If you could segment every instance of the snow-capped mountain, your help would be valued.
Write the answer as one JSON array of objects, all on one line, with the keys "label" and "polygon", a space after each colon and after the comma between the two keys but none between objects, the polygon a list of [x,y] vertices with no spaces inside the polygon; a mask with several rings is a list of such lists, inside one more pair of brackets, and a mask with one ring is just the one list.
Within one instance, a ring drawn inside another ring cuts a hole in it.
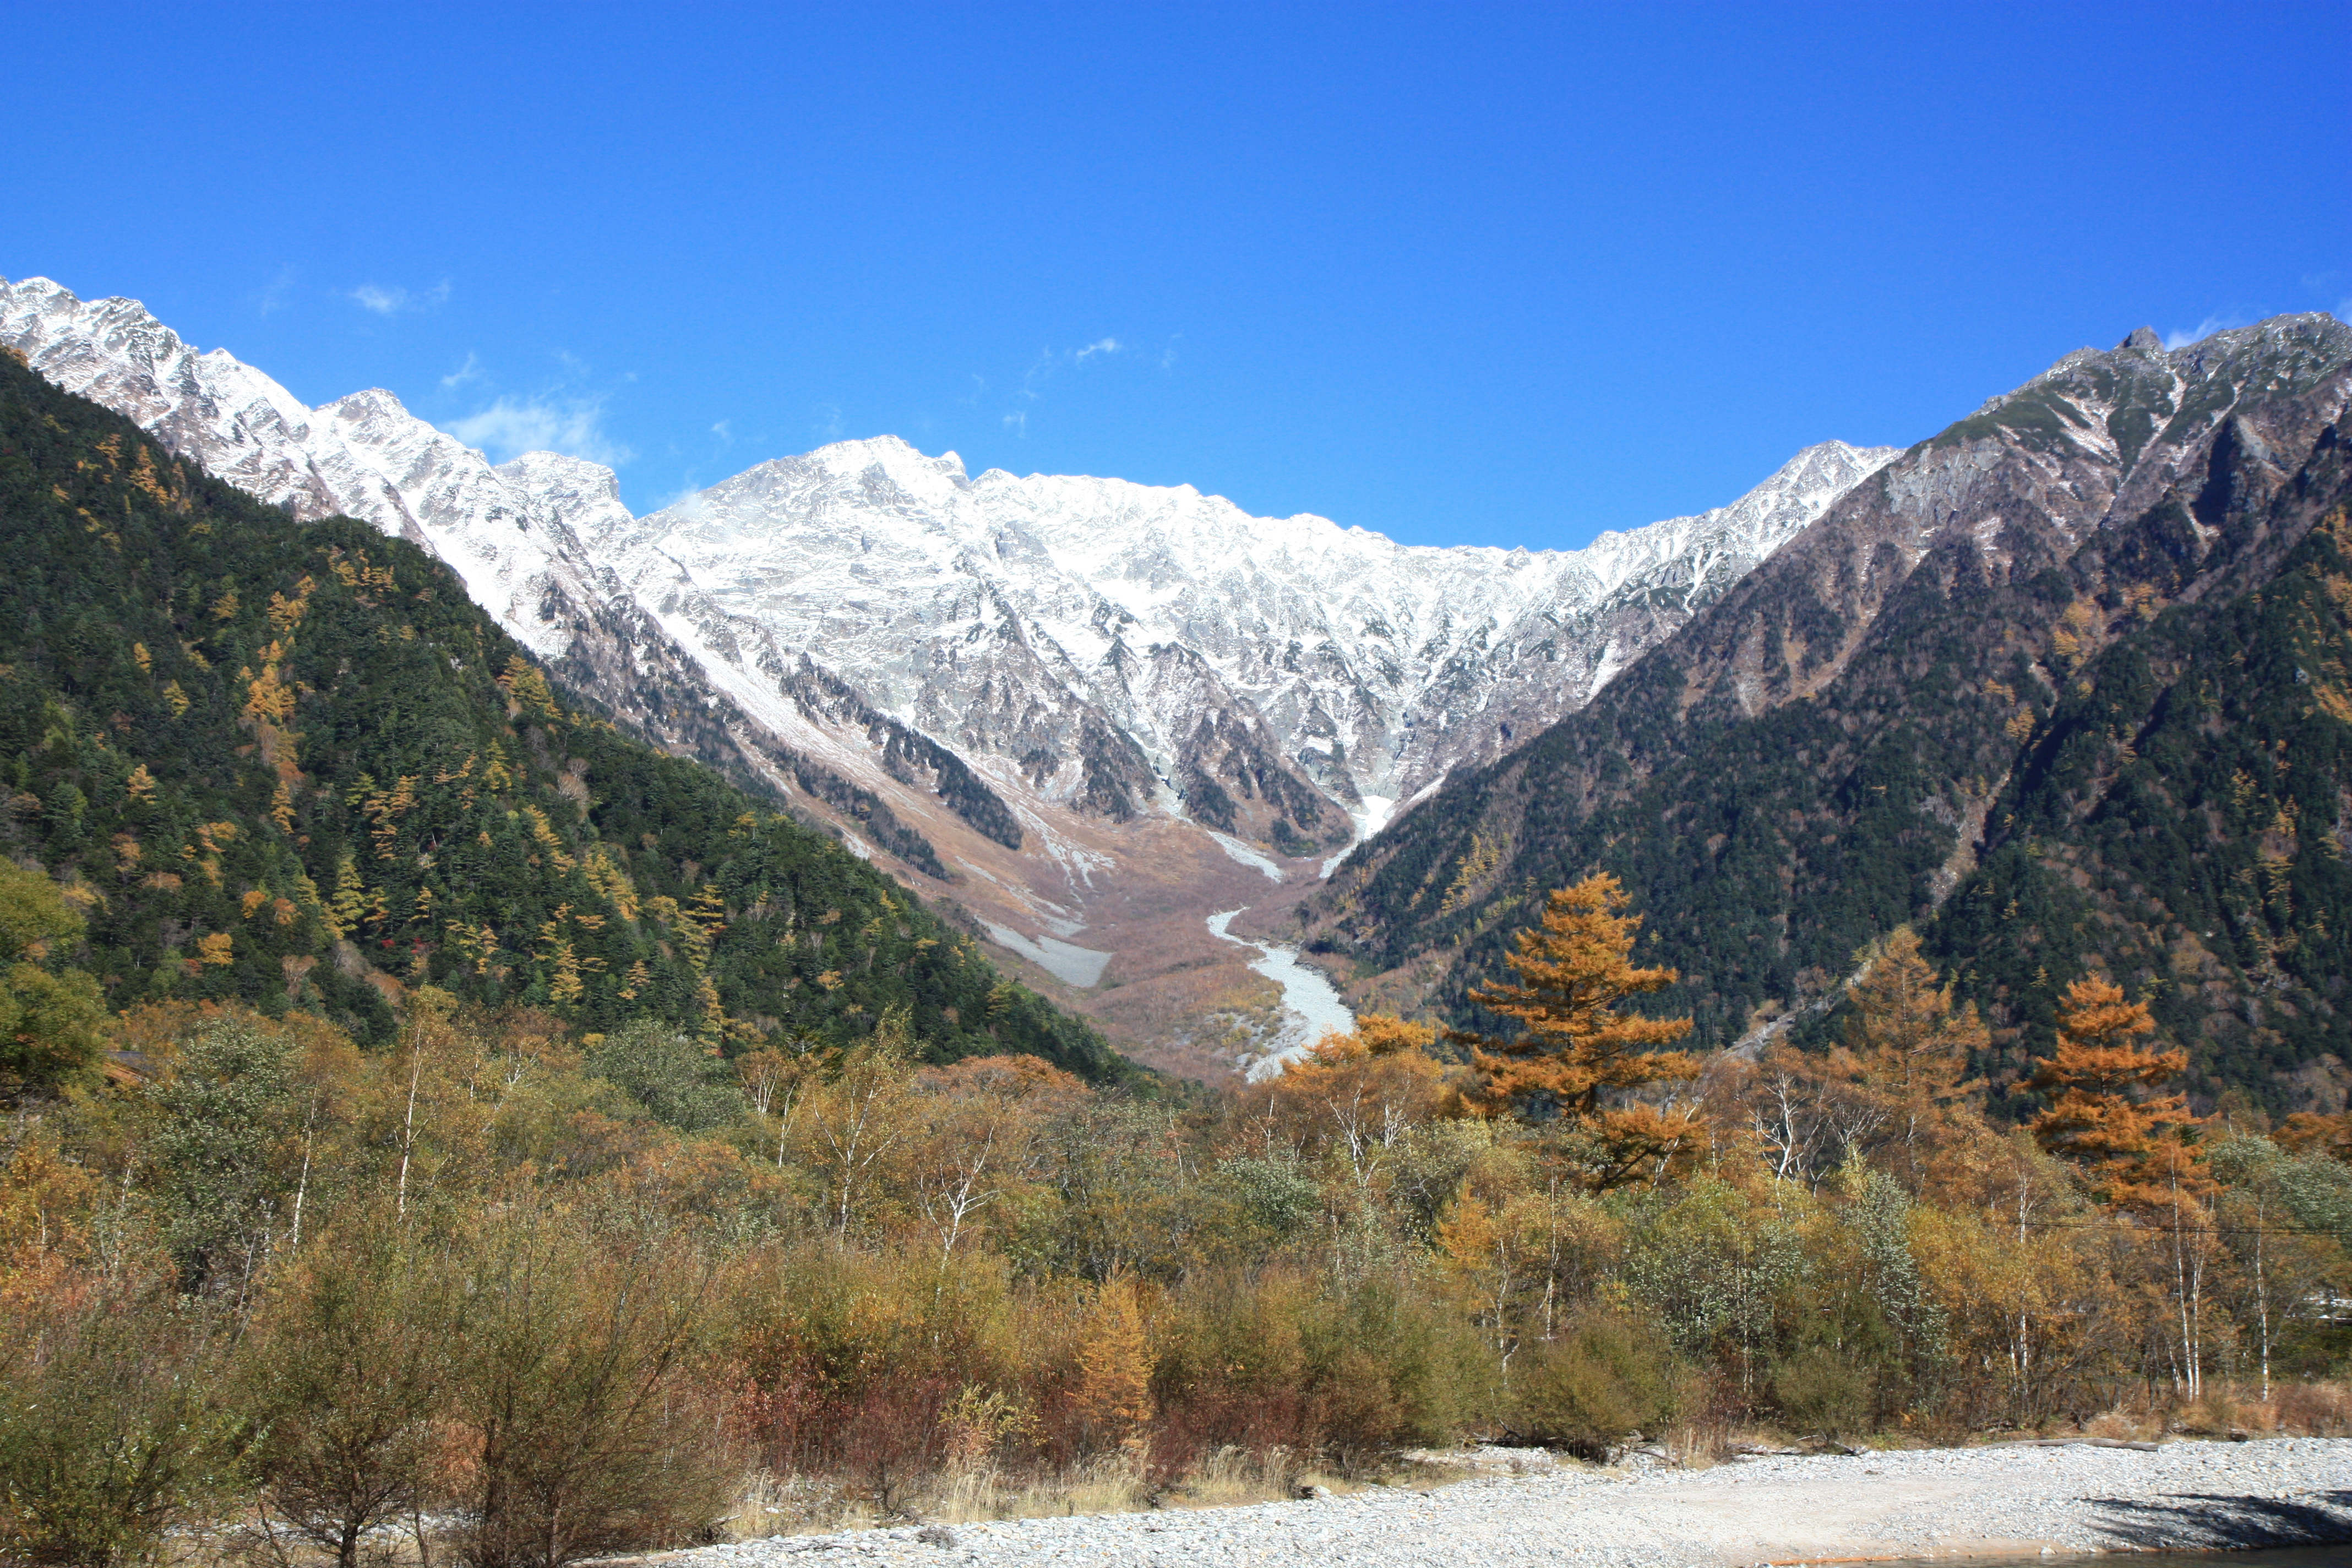
[{"label": "snow-capped mountain", "polygon": [[[413,416],[388,391],[366,390],[311,410],[272,379],[218,349],[200,354],[133,300],[116,299],[83,302],[46,279],[0,287],[0,341],[20,350],[52,382],[129,416],[181,455],[196,459],[211,473],[307,521],[339,513],[370,521],[440,556],[460,574],[474,597],[541,657],[559,658],[570,642],[562,626],[538,615],[551,587],[578,587],[580,552],[562,513],[540,498],[557,498],[586,518],[620,502],[611,471],[541,453],[501,468]],[[566,466],[569,486],[541,478],[548,460]]]},{"label": "snow-capped mountain", "polygon": [[[545,452],[496,466],[373,389],[312,409],[223,349],[200,353],[132,300],[82,301],[47,279],[0,286],[0,338],[58,384],[118,409],[218,476],[307,519],[343,511],[411,540],[448,562],[519,639],[552,661],[572,653],[583,618],[616,609],[648,614],[736,704],[782,734],[842,719],[837,692],[1000,775],[1010,768],[1043,798],[1123,817],[1174,799],[1194,817],[1285,847],[1345,839],[1349,826],[1561,716],[1895,454],[1828,442],[1808,449],[1730,507],[1602,537],[1578,552],[1411,547],[1320,518],[1256,519],[1220,497],[1104,479],[966,471],[953,453],[932,458],[887,436],[765,463],[644,520],[628,513],[609,468]],[[792,677],[806,669],[837,695],[831,702]]]},{"label": "snow-capped mountain", "polygon": [[782,674],[811,659],[850,679],[877,709],[970,756],[1008,759],[1045,795],[1129,812],[1166,785],[1195,817],[1284,846],[1347,831],[1342,811],[1360,819],[1579,707],[1613,674],[1895,455],[1832,442],[1808,449],[1732,507],[1602,538],[1579,552],[1411,547],[1318,517],[1254,518],[1221,497],[1112,479],[966,471],[953,453],[930,458],[892,437],[765,463],[647,518],[586,535],[590,550],[755,714],[776,703]]},{"label": "snow-capped mountain", "polygon": [[1261,871],[1297,888],[1454,768],[1487,760],[1570,712],[1896,454],[1831,442],[1809,448],[1731,506],[1601,538],[1581,551],[1412,548],[1317,517],[1255,518],[1222,498],[1106,479],[982,472],[886,436],[765,463],[644,519],[627,510],[610,468],[543,451],[498,466],[373,389],[313,409],[221,348],[200,353],[131,300],[82,300],[47,279],[0,283],[0,341],[56,383],[127,415],[184,458],[304,520],[345,512],[413,542],[450,563],[479,603],[562,676],[661,743],[758,782],[961,903],[1016,952],[1083,953],[1061,978],[1090,987],[1108,957],[1062,938],[1152,954],[1153,973],[1238,961],[1200,929],[1202,915],[1266,896]]}]

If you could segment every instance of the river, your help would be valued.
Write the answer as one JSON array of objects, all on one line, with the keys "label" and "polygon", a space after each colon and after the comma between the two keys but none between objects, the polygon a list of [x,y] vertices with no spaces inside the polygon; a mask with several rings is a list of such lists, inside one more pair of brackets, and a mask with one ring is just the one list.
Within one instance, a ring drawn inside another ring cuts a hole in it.
[{"label": "river", "polygon": [[1247,907],[1209,915],[1205,924],[1213,936],[1255,950],[1261,955],[1248,964],[1251,969],[1275,981],[1281,989],[1285,1018],[1272,1048],[1245,1070],[1252,1082],[1269,1077],[1329,1033],[1351,1033],[1356,1020],[1323,972],[1301,961],[1296,949],[1278,944],[1260,942],[1231,935],[1228,927]]}]

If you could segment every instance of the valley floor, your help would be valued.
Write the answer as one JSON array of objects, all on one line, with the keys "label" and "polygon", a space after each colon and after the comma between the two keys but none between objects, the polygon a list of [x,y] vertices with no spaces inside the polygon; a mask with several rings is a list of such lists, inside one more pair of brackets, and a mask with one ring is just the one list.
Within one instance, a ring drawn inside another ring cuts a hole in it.
[{"label": "valley floor", "polygon": [[763,1568],[794,1560],[986,1565],[1131,1563],[1202,1568],[1293,1562],[1469,1568],[1565,1563],[1625,1568],[1802,1562],[2032,1557],[2037,1553],[2232,1548],[2352,1541],[2352,1439],[2278,1439],[2247,1443],[2178,1442],[2153,1452],[2084,1447],[1938,1450],[1759,1459],[1705,1470],[1627,1473],[1576,1468],[1475,1479],[1427,1491],[1382,1488],[1317,1500],[988,1523],[921,1532],[913,1528],[756,1541],[666,1555],[662,1568]]}]

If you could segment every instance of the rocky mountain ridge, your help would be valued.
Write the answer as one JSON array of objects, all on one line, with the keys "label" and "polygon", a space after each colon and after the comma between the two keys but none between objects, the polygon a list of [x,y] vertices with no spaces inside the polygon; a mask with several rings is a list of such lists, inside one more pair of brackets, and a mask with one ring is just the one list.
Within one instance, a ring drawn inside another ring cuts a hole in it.
[{"label": "rocky mountain ridge", "polygon": [[1996,1023],[1992,1081],[2011,1084],[2048,1041],[2049,997],[2077,973],[2100,972],[2153,997],[2214,1095],[2352,1059],[2352,1015],[2341,1010],[2343,852],[2352,835],[2352,704],[2339,693],[2352,643],[2352,581],[2340,587],[2352,329],[2325,314],[2279,318],[2169,352],[2145,330],[2108,351],[2082,351],[1889,463],[1587,706],[1494,765],[1464,771],[1349,860],[1307,914],[1309,939],[1357,966],[1355,999],[1468,1016],[1465,987],[1495,964],[1536,889],[1609,868],[1650,915],[1644,954],[1683,971],[1664,1005],[1696,1014],[1700,1044],[1747,1042],[1832,1010],[1861,945],[1910,921]]},{"label": "rocky mountain ridge", "polygon": [[131,300],[85,300],[39,278],[0,285],[0,338],[52,381],[127,415],[180,455],[305,521],[343,512],[415,542],[455,568],[478,603],[575,689],[660,743],[768,788],[989,927],[1136,952],[1118,883],[1200,890],[1146,900],[1154,910],[1207,900],[1186,921],[1245,901],[1218,879],[1277,872],[1288,897],[1406,800],[1573,710],[1895,455],[1830,442],[1808,449],[1731,506],[1601,538],[1581,552],[1413,548],[1318,518],[1255,519],[1222,498],[1108,479],[983,472],[883,437],[764,463],[650,517],[631,515],[608,468],[547,452],[494,465],[376,389],[312,409],[222,349],[200,353]]}]

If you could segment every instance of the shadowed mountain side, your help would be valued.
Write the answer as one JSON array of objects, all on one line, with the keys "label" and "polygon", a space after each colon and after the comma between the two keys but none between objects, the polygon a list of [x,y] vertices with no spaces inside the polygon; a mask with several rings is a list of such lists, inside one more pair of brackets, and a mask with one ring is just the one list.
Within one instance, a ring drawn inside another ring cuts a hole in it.
[{"label": "shadowed mountain side", "polygon": [[[1697,1017],[1696,1044],[1721,1047],[1832,1004],[1857,946],[1903,922],[1932,920],[2001,839],[2004,792],[2026,787],[2064,704],[2114,690],[2131,649],[2238,626],[2205,618],[2274,580],[2345,495],[2341,419],[2352,329],[2317,316],[2278,319],[2168,354],[2144,333],[2108,353],[2082,353],[1884,468],[1580,711],[1499,763],[1456,777],[1345,864],[1305,921],[1321,952],[1352,960],[1359,1000],[1467,1017],[1466,986],[1494,968],[1535,893],[1601,868],[1621,875],[1649,921],[1640,955],[1683,970],[1683,983],[1657,1004]],[[2204,871],[2184,863],[2168,887],[2141,884],[2105,918],[2056,930],[2029,918],[2011,951],[2033,962],[1977,971],[1969,984],[1996,1012],[2009,1064],[2046,1038],[2047,1005],[2031,996],[2100,965],[2143,984],[2158,977],[2119,933],[2213,930],[2188,889]],[[2230,1025],[2247,1006],[2294,1013],[2297,1062],[2352,1052],[2319,969],[2304,974],[2300,997],[2263,999],[2300,938],[2266,931],[2226,957],[2230,978],[2177,1026],[2204,1036],[2200,1068],[2261,1086],[2289,1063],[2248,1047],[2281,1020]],[[2305,916],[2341,905],[2330,852],[2310,830],[2284,873]],[[2296,755],[2317,760],[2301,821],[2336,835],[2336,746],[2314,735]],[[2250,663],[2246,647],[2222,655],[2246,679],[2294,682],[2293,661]],[[2341,622],[2314,626],[2313,681],[2341,651]],[[2325,687],[2305,687],[2303,721],[2335,733]],[[2266,768],[2254,792],[2275,811],[2285,783]],[[2045,821],[2035,855],[2080,829]],[[2307,585],[2325,601],[2328,563],[2313,556]]]}]

